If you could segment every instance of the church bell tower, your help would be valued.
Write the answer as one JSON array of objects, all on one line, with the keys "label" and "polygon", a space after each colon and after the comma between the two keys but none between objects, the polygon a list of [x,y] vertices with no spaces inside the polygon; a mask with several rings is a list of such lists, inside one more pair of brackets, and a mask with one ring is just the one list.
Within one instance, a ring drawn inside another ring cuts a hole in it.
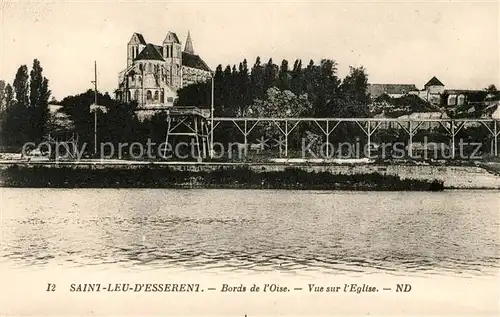
[{"label": "church bell tower", "polygon": [[168,32],[167,36],[163,42],[163,57],[165,61],[166,77],[167,83],[175,89],[181,88],[182,79],[182,57],[181,44],[176,34],[172,32]]}]

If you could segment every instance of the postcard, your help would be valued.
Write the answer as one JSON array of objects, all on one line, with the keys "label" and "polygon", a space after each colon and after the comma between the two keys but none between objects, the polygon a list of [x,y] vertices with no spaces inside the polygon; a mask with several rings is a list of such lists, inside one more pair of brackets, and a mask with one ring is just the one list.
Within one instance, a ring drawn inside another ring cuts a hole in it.
[{"label": "postcard", "polygon": [[0,7],[0,316],[224,316],[238,317],[297,316],[496,316],[500,315],[500,161],[498,141],[500,133],[499,5],[497,1],[115,1],[2,1]]}]

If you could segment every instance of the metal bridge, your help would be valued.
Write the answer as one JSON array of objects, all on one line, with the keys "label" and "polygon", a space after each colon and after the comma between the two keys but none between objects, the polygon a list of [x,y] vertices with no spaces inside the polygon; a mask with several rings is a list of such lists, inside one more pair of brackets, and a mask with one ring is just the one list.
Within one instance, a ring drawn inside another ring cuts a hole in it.
[{"label": "metal bridge", "polygon": [[[412,150],[413,138],[424,123],[433,123],[443,128],[450,137],[452,158],[455,154],[455,138],[464,126],[484,126],[489,132],[493,140],[493,155],[498,156],[499,119],[466,118],[460,119],[445,119],[441,118],[429,119],[385,118],[309,118],[247,117],[236,118],[228,117],[213,117],[208,109],[204,112],[196,111],[170,111],[166,141],[173,135],[186,135],[201,141],[202,147],[198,150],[200,159],[206,157],[206,153],[213,154],[214,132],[221,123],[230,122],[240,131],[244,139],[244,147],[248,147],[248,136],[259,123],[273,124],[284,137],[284,156],[288,157],[288,146],[289,136],[300,123],[308,122],[317,125],[328,143],[332,134],[339,125],[344,122],[355,123],[365,135],[368,147],[372,145],[372,136],[381,126],[385,129],[395,129],[387,128],[387,124],[398,127],[408,135],[408,156],[412,156]],[[187,127],[190,132],[176,132],[175,129],[181,126]],[[327,156],[329,155],[327,146]]]},{"label": "metal bridge", "polygon": [[443,127],[450,137],[452,156],[455,152],[455,138],[462,128],[468,124],[482,125],[487,128],[493,139],[493,150],[496,157],[498,153],[499,120],[495,119],[412,119],[386,118],[230,118],[218,117],[213,119],[213,123],[212,128],[208,130],[211,135],[221,122],[232,122],[243,135],[245,146],[248,144],[248,136],[253,129],[261,122],[273,123],[283,135],[285,139],[285,157],[288,153],[288,139],[291,132],[302,122],[311,122],[316,124],[323,133],[326,138],[326,143],[329,143],[330,136],[341,122],[351,122],[356,123],[367,138],[368,149],[372,142],[371,137],[383,123],[395,123],[408,134],[409,156],[412,156],[412,149],[413,137],[415,136],[422,124],[429,122],[436,123]]}]

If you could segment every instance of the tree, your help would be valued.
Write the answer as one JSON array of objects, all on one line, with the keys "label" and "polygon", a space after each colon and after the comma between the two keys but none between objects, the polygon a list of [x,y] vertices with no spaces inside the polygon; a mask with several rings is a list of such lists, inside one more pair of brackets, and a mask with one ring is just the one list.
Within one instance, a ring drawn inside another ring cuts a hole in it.
[{"label": "tree", "polygon": [[301,94],[305,91],[304,86],[303,80],[302,61],[298,59],[294,62],[294,64],[293,69],[291,73],[291,84],[290,82],[292,92],[296,94]]},{"label": "tree", "polygon": [[370,99],[368,92],[368,78],[365,70],[362,66],[358,68],[350,67],[350,72],[344,79],[339,88],[339,94],[329,101],[328,107],[328,115],[334,117],[364,117],[368,116],[369,112],[368,106]]},{"label": "tree", "polygon": [[497,89],[495,85],[493,84],[492,84],[488,86],[485,90],[490,93],[496,93],[497,91]]},{"label": "tree", "polygon": [[[14,147],[16,152],[25,142],[30,141],[27,126],[27,114],[28,114],[26,105],[14,99],[14,90],[9,83],[5,88],[5,110],[2,115],[1,120],[0,137],[1,145],[5,147]],[[26,94],[25,93],[22,88],[27,86],[27,81],[23,81],[24,68],[20,67],[17,73],[15,82],[18,86],[18,92],[20,97]]]},{"label": "tree", "polygon": [[246,58],[244,59],[239,68],[238,77],[238,84],[240,95],[240,106],[239,113],[242,114],[246,113],[247,107],[251,104],[252,100],[251,101],[250,81],[249,72]]},{"label": "tree", "polygon": [[232,84],[232,79],[233,79],[231,66],[227,65],[225,69],[224,68],[223,77],[224,79],[222,85],[222,90],[225,95],[223,101],[223,114],[229,116],[233,116],[234,114],[234,107],[233,109],[234,103],[234,97],[233,92],[234,88]]},{"label": "tree", "polygon": [[29,87],[28,79],[29,79],[28,73],[28,69],[26,65],[22,65],[17,70],[13,84],[16,98],[17,102],[26,107],[30,106],[29,105],[29,99],[28,95]]},{"label": "tree", "polygon": [[328,59],[322,59],[319,66],[314,65],[312,59],[305,71],[304,78],[307,94],[314,107],[313,111],[313,115],[319,117],[332,117],[331,106],[330,102],[338,96],[340,81],[336,75],[337,65],[335,61]]},{"label": "tree", "polygon": [[33,63],[32,69],[30,75],[30,94],[29,98],[31,107],[37,107],[40,101],[41,97],[41,90],[43,82],[43,74],[42,76],[43,69],[41,66],[39,61],[36,58]]},{"label": "tree", "polygon": [[275,87],[272,87],[267,91],[265,99],[256,99],[250,107],[249,106],[248,114],[253,117],[298,117],[308,112],[312,107],[311,103],[307,100],[307,95],[297,96],[288,90],[282,91]]},{"label": "tree", "polygon": [[[249,107],[247,115],[253,117],[300,117],[311,111],[312,105],[305,94],[297,96],[288,90],[282,91],[275,87],[272,87],[267,91],[265,99],[257,99]],[[270,123],[261,124],[254,129],[252,135],[257,137],[257,134],[264,135],[268,138],[277,138],[281,135],[274,123],[270,122]]]},{"label": "tree", "polygon": [[[93,140],[93,121],[94,117],[90,111],[90,105],[94,103],[94,91],[89,89],[84,93],[73,96],[68,96],[62,99],[61,104],[61,111],[68,116],[68,118],[74,123],[74,131],[83,143],[92,144]],[[98,98],[102,96],[98,94]]]},{"label": "tree", "polygon": [[0,137],[1,145],[5,147],[11,147],[15,148],[14,151],[18,151],[24,143],[34,141],[30,139],[29,132],[26,128],[27,124],[27,120],[28,110],[25,106],[18,102],[12,102],[6,109],[2,118],[2,122],[0,131],[1,133]]},{"label": "tree", "polygon": [[0,80],[0,112],[4,110],[5,106],[5,82],[4,80]]},{"label": "tree", "polygon": [[12,86],[9,84],[7,84],[5,88],[5,104],[6,108],[13,104],[14,98],[14,92]]},{"label": "tree", "polygon": [[271,87],[275,86],[276,82],[275,81],[277,77],[278,73],[278,66],[274,64],[272,59],[271,57],[266,65],[265,64],[264,71],[264,80],[263,87],[266,92],[270,87]]},{"label": "tree", "polygon": [[222,109],[223,104],[224,94],[223,88],[224,75],[221,64],[219,64],[216,69],[214,76],[214,112],[217,114],[221,114],[223,111],[223,107]]},{"label": "tree", "polygon": [[[35,120],[37,116],[30,108],[29,80],[28,69],[26,65],[21,65],[17,71],[13,83],[16,101],[13,101],[13,96],[12,87],[7,86],[5,96],[7,107],[2,119],[2,145],[9,146],[19,147],[26,142],[37,142],[41,136],[34,133],[40,125],[39,121]],[[48,82],[46,85],[48,91]]]},{"label": "tree", "polygon": [[284,59],[279,70],[278,79],[278,88],[282,90],[290,90],[292,89],[291,80],[292,75],[291,75],[289,70],[288,67],[288,61]]},{"label": "tree", "polygon": [[177,94],[178,96],[176,103],[177,106],[185,106],[208,107],[210,106],[211,98],[211,82],[202,82],[189,85],[178,90]]},{"label": "tree", "polygon": [[[99,104],[106,106],[107,112],[103,114],[99,114],[100,135],[99,135],[101,142],[111,142],[115,144],[122,142],[132,143],[133,142],[147,142],[147,138],[139,133],[138,132],[140,124],[135,112],[138,106],[136,101],[128,103],[124,103],[113,99],[106,93],[105,95],[99,98]],[[163,130],[163,135],[164,137],[165,130]]]},{"label": "tree", "polygon": [[40,64],[39,60],[35,59],[33,62],[33,66],[30,75],[30,93],[29,97],[30,103],[29,107],[30,111],[28,112],[29,116],[28,119],[30,123],[30,136],[35,141],[40,141],[47,129],[47,122],[49,118],[49,113],[48,104],[50,96],[50,91],[48,87],[48,79],[43,76],[43,69]]},{"label": "tree", "polygon": [[259,98],[263,98],[265,93],[264,86],[264,72],[263,68],[261,64],[260,57],[257,57],[254,66],[252,67],[251,74],[251,82],[252,90],[251,99],[254,100]]},{"label": "tree", "polygon": [[368,93],[368,77],[365,70],[362,66],[357,68],[350,66],[350,72],[344,79],[341,86],[341,92],[344,98],[346,98],[361,105],[363,104],[367,105],[370,101],[370,97]]},{"label": "tree", "polygon": [[[111,98],[109,94],[104,94],[98,93],[98,104],[107,108],[107,112],[98,114],[98,139],[102,142],[110,142],[115,143],[129,141],[137,141],[141,136],[133,131],[139,131],[138,122],[135,112],[137,105],[136,101],[129,103],[121,103]],[[65,97],[60,103],[62,107],[61,111],[68,116],[75,126],[73,131],[78,135],[80,140],[84,143],[89,144],[93,144],[94,125],[94,115],[90,111],[90,107],[94,102],[94,91],[89,89],[85,92],[74,96]],[[93,146],[87,146],[85,150],[90,150]]]}]

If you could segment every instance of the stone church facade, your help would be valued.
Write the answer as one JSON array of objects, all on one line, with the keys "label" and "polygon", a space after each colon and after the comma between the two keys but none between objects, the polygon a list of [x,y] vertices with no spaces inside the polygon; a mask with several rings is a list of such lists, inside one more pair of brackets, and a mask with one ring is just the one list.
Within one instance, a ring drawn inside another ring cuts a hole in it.
[{"label": "stone church facade", "polygon": [[117,99],[126,102],[137,101],[140,110],[160,110],[173,106],[177,96],[177,91],[181,88],[194,83],[210,80],[212,72],[205,62],[194,51],[190,34],[188,34],[184,50],[182,50],[180,41],[175,33],[168,32],[162,44],[158,45],[147,43],[142,35],[138,33],[133,34],[127,46],[127,67],[119,73],[116,94]]}]

